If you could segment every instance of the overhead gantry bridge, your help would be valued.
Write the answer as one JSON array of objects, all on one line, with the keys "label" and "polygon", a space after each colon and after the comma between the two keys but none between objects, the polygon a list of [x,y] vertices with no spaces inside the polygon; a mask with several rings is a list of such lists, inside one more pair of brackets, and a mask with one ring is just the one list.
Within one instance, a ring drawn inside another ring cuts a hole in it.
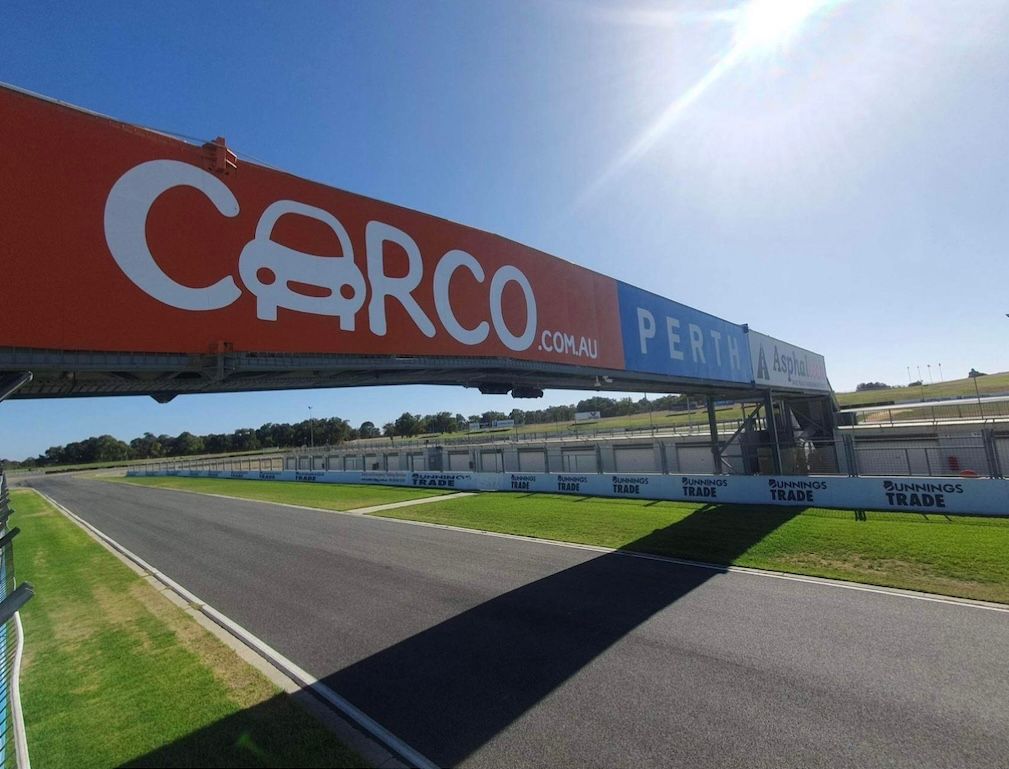
[{"label": "overhead gantry bridge", "polygon": [[[520,398],[538,396],[546,389],[683,393],[707,397],[713,428],[714,400],[749,402],[779,413],[766,430],[832,429],[834,408],[822,356],[490,233],[299,178],[277,170],[239,160],[222,139],[194,144],[8,87],[0,87],[0,136],[5,184],[0,189],[5,306],[0,327],[0,369],[9,385],[31,372],[11,397],[31,398],[143,394],[164,402],[182,394],[405,384],[459,385]],[[61,164],[52,164],[53,148],[60,148]]]}]

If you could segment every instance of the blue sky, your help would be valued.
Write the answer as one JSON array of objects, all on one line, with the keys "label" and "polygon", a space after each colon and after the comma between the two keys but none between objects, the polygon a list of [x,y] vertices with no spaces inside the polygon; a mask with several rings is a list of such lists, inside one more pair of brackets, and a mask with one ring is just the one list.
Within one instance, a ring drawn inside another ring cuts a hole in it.
[{"label": "blue sky", "polygon": [[[787,38],[739,52],[741,14],[748,3],[484,2],[370,2],[364,3],[6,3],[0,34],[0,80],[112,116],[203,140],[222,134],[239,153],[306,177],[492,231],[824,354],[835,389],[850,389],[861,380],[907,381],[906,367],[961,377],[971,368],[1009,370],[1009,142],[1009,1],[781,0],[814,10]],[[59,443],[107,432],[127,440],[143,432],[222,431],[314,415],[386,422],[402,412],[507,410],[577,400],[580,393],[551,392],[543,401],[515,401],[454,388],[403,388],[180,397],[166,406],[145,398],[10,402],[0,407],[0,456],[19,458]]]}]

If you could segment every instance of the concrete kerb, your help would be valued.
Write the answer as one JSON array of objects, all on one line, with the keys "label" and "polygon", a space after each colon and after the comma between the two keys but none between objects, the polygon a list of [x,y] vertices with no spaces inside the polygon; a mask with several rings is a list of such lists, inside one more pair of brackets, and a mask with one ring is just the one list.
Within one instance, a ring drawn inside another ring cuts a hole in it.
[{"label": "concrete kerb", "polygon": [[65,507],[37,489],[33,489],[40,496],[151,585],[164,597],[182,610],[296,701],[328,728],[334,735],[377,769],[401,769],[412,766],[421,769],[436,769],[437,765],[416,751],[365,714],[247,630],[234,622]]}]

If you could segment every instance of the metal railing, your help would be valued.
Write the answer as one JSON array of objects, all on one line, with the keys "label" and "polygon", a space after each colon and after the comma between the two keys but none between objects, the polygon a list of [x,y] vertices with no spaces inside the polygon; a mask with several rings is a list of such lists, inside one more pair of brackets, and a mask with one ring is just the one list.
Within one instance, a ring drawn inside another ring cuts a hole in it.
[{"label": "metal railing", "polygon": [[[709,434],[708,424],[704,416],[698,416],[695,423],[668,425],[661,425],[662,413],[655,415],[655,424],[645,427],[603,428],[593,425],[557,429],[527,430],[524,426],[520,429],[492,429],[463,433],[433,434],[429,436],[359,439],[338,446],[298,447],[291,449],[291,453],[309,454],[337,450],[416,449],[421,449],[436,445],[452,448],[483,445],[547,442],[572,442],[626,438],[657,437],[684,437]],[[742,423],[742,419],[718,420],[717,425],[720,432],[734,432]]]},{"label": "metal railing", "polygon": [[284,469],[284,454],[275,454],[271,456],[259,457],[178,458],[169,458],[150,461],[139,467],[133,467],[129,469],[156,471],[200,469],[225,472],[234,471],[253,471],[270,472]]},{"label": "metal railing", "polygon": [[[416,451],[403,451],[399,445],[377,450],[333,450],[320,447],[313,452],[292,452],[285,457],[266,460],[186,460],[165,462],[158,470],[266,471],[375,470],[429,470],[501,472],[567,472],[708,473],[714,470],[711,441],[706,433],[693,436],[642,436],[638,441],[584,441],[577,443],[540,442],[505,445],[482,444],[474,446],[446,445],[416,447]],[[847,431],[835,439],[791,439],[777,449],[765,441],[721,441],[719,472],[731,474],[775,474],[775,461],[779,462],[781,475],[948,476],[1001,478],[1009,467],[1009,435],[986,429],[973,434],[950,436],[938,434],[922,437],[870,437]]]},{"label": "metal railing", "polygon": [[894,427],[914,425],[993,424],[1009,422],[1009,396],[998,396],[976,397],[971,396],[945,400],[897,403],[882,406],[870,406],[844,409],[841,413],[849,416],[852,426],[861,428],[880,427]]},{"label": "metal railing", "polygon": [[14,511],[10,505],[10,494],[6,475],[0,470],[0,766],[6,768],[30,769],[23,719],[20,708],[19,681],[20,665],[23,643],[23,634],[18,611],[34,594],[33,586],[26,582],[16,586],[14,562],[13,541],[20,531],[17,527],[8,527],[9,520]]}]

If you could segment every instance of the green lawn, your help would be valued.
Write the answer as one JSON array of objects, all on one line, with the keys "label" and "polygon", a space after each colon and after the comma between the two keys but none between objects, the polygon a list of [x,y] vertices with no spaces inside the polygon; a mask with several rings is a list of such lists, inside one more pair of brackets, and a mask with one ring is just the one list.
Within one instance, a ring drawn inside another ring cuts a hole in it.
[{"label": "green lawn", "polygon": [[726,505],[706,506],[689,503],[573,497],[539,494],[489,493],[383,512],[380,516],[429,522],[680,557],[707,562],[747,566],[1009,603],[1009,519],[868,512],[861,521],[854,511],[811,509],[800,512],[783,508]]},{"label": "green lawn", "polygon": [[294,702],[63,515],[53,509],[32,491],[13,491],[14,520],[23,531],[14,544],[18,579],[34,582],[37,594],[22,610],[26,639],[21,688],[31,760],[36,767],[198,766],[215,767],[304,766],[359,766],[362,762]]},{"label": "green lawn", "polygon": [[389,487],[365,485],[321,484],[310,482],[266,481],[175,476],[161,477],[146,477],[141,476],[110,479],[116,482],[123,482],[152,487],[195,491],[211,494],[217,494],[271,502],[278,502],[341,511],[418,499],[445,494],[442,490],[407,487]]},{"label": "green lawn", "polygon": [[983,396],[1009,393],[1009,371],[991,374],[977,378],[977,391],[974,379],[966,378],[914,387],[895,386],[888,389],[836,394],[842,408],[854,407],[869,403],[893,402],[898,403],[927,399],[931,400],[964,397],[972,397],[979,393]]}]

